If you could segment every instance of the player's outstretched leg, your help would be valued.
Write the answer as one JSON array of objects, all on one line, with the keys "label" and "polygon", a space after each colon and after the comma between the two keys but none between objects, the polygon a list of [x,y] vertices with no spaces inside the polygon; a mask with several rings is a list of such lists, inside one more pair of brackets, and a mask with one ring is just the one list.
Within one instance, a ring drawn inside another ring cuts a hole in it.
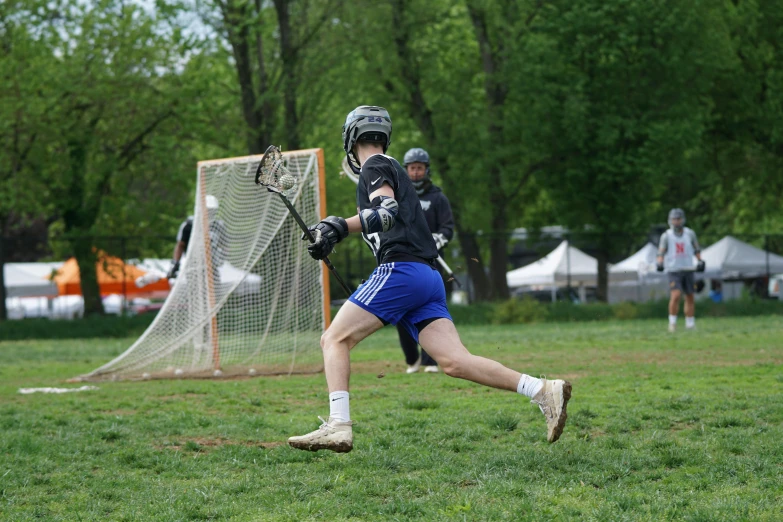
[{"label": "player's outstretched leg", "polygon": [[423,348],[436,360],[447,375],[468,380],[491,387],[517,392],[531,398],[532,403],[538,405],[545,417],[547,428],[547,440],[552,443],[558,440],[562,433],[567,419],[567,404],[571,397],[572,384],[563,380],[538,379],[512,370],[493,360],[471,354],[461,342],[454,324],[446,318],[436,320],[428,325],[420,332],[419,341]]}]

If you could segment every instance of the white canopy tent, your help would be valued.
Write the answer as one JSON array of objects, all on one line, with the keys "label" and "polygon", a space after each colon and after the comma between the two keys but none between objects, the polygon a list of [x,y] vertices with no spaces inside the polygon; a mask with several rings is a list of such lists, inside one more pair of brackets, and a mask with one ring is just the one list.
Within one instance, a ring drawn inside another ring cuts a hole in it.
[{"label": "white canopy tent", "polygon": [[702,251],[701,256],[707,267],[708,277],[712,277],[713,272],[722,279],[752,278],[766,275],[767,273],[774,274],[783,272],[783,256],[767,252],[730,236],[727,236]]},{"label": "white canopy tent", "polygon": [[[593,257],[570,245],[567,241],[562,241],[559,246],[543,258],[523,267],[507,272],[507,283],[510,288],[550,289],[552,293],[552,299],[555,299],[556,288],[563,287],[568,284],[579,289],[580,299],[585,301],[585,287],[597,287],[598,273],[598,261]],[[612,277],[610,264],[610,282],[616,280],[637,280],[636,272],[618,273]]]},{"label": "white canopy tent", "polygon": [[[246,272],[239,269],[227,262],[223,262],[218,269],[221,285],[232,288],[236,285],[238,295],[246,295],[260,292],[262,277],[251,272]],[[132,260],[128,262],[149,273],[164,277],[171,266],[171,260],[167,259],[161,259],[149,258],[141,260]],[[182,266],[180,270],[179,277],[184,277],[185,272],[184,267],[187,260],[187,255],[182,260]]]},{"label": "white canopy tent", "polygon": [[656,265],[657,249],[653,244],[648,242],[638,251],[622,261],[619,262],[610,268],[610,281],[615,281],[615,276],[632,276],[635,278],[656,272]]},{"label": "white canopy tent", "polygon": [[7,263],[3,266],[6,295],[7,298],[24,297],[58,297],[58,288],[56,284],[47,278],[51,273],[62,265],[62,263]]},{"label": "white canopy tent", "polygon": [[642,248],[627,258],[614,265],[609,269],[610,275],[610,285],[608,293],[608,302],[613,303],[625,301],[631,301],[642,302],[663,297],[668,295],[668,280],[667,275],[656,271],[657,257],[657,247],[651,243],[646,243]]},{"label": "white canopy tent", "polygon": [[507,283],[510,288],[515,288],[525,286],[539,286],[543,287],[562,286],[567,285],[570,277],[571,286],[595,286],[597,282],[597,260],[591,256],[572,246],[565,239],[559,246],[543,258],[528,265],[506,272]]}]

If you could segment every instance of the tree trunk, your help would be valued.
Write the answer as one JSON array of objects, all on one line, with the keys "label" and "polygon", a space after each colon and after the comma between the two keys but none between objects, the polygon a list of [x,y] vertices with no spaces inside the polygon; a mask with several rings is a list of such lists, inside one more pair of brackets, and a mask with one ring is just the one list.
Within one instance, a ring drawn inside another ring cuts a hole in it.
[{"label": "tree trunk", "polygon": [[[228,39],[232,48],[240,90],[243,116],[247,125],[247,133],[246,140],[249,154],[262,154],[267,146],[263,145],[270,142],[270,137],[259,112],[253,80],[253,73],[251,65],[247,9],[236,4],[233,0],[228,1],[220,6],[227,29]],[[257,58],[262,61],[262,56]]]},{"label": "tree trunk", "polygon": [[258,91],[261,105],[260,114],[261,121],[263,128],[261,132],[261,138],[264,143],[271,144],[271,131],[274,127],[274,106],[272,97],[270,92],[269,77],[264,56],[264,49],[262,33],[260,26],[263,21],[260,16],[263,0],[256,0],[256,12],[259,13],[259,26],[257,29],[256,42],[257,46],[256,53],[258,84]]},{"label": "tree trunk", "polygon": [[0,227],[0,321],[7,320],[6,296],[6,292],[4,274],[5,255],[4,251],[5,249],[3,233],[3,227]]},{"label": "tree trunk", "polygon": [[597,300],[601,302],[608,302],[608,258],[607,249],[603,247],[600,247],[597,253],[598,269],[597,292]]},{"label": "tree trunk", "polygon": [[506,232],[496,228],[490,240],[490,273],[491,293],[493,300],[507,300],[510,296],[506,275],[508,268],[508,236]]},{"label": "tree trunk", "polygon": [[475,232],[468,232],[457,226],[457,232],[469,277],[473,284],[474,293],[473,297],[475,301],[488,301],[491,297],[491,287],[490,282],[484,270],[484,266]]},{"label": "tree trunk", "polygon": [[93,237],[85,236],[79,236],[70,241],[80,272],[81,289],[84,301],[84,315],[104,315],[105,311],[103,306],[98,284],[96,267],[97,257],[92,242]]},{"label": "tree trunk", "polygon": [[300,140],[298,131],[297,92],[297,77],[296,73],[298,58],[298,50],[293,42],[289,9],[289,0],[274,0],[280,33],[280,45],[282,64],[284,105],[285,111],[284,121],[288,149],[296,150],[300,148]]},{"label": "tree trunk", "polygon": [[[105,314],[98,287],[96,269],[96,255],[90,231],[96,221],[100,208],[100,196],[87,197],[86,192],[86,173],[88,169],[88,145],[78,140],[69,140],[70,174],[70,183],[65,194],[61,199],[63,208],[62,214],[66,240],[69,242],[80,271],[81,290],[84,301],[84,315]],[[92,124],[84,126],[88,135],[95,127],[96,119]],[[96,191],[102,196],[102,191]]]},{"label": "tree trunk", "polygon": [[457,196],[449,197],[448,194],[458,194],[453,184],[453,178],[450,174],[447,156],[440,158],[435,154],[436,164],[443,166],[439,171],[444,182],[444,192],[449,198],[456,232],[461,248],[468,276],[473,284],[474,294],[472,298],[476,301],[486,301],[492,298],[492,287],[484,269],[485,265],[481,254],[481,250],[477,240],[475,231],[464,225],[465,221],[463,217],[462,205],[461,201]]},{"label": "tree trunk", "polygon": [[[503,144],[505,136],[501,123],[505,103],[508,93],[508,87],[504,82],[501,73],[504,58],[499,50],[491,42],[485,13],[481,6],[469,2],[467,7],[474,29],[482,61],[482,68],[485,75],[484,89],[488,115],[488,131],[494,145],[499,146]],[[493,164],[488,173],[490,186],[490,199],[492,207],[492,234],[490,240],[490,276],[492,299],[503,300],[510,298],[506,277],[508,262],[507,230],[508,226],[506,208],[509,196],[505,193],[501,165]]]}]

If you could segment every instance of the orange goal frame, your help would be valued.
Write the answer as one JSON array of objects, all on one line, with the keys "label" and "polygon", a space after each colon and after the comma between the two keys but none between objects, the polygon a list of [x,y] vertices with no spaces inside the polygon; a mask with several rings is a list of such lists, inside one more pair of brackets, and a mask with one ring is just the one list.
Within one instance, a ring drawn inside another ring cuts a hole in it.
[{"label": "orange goal frame", "polygon": [[[321,220],[327,217],[326,200],[325,162],[323,149],[319,148],[306,149],[283,152],[283,156],[304,153],[312,153],[316,155],[319,175],[318,180],[318,196],[319,212]],[[264,155],[250,155],[212,160],[199,161],[197,165],[200,183],[199,189],[202,208],[206,209],[205,202],[205,167],[207,166],[239,161],[260,161]],[[320,263],[321,267],[322,286],[324,291],[323,300],[324,325],[327,329],[331,322],[331,309],[329,272],[324,263]],[[213,363],[214,369],[219,369],[220,361],[219,344],[217,335],[217,318],[213,316],[211,325],[212,335]],[[204,223],[207,267],[211,270],[211,256],[207,222]],[[210,277],[208,285],[210,307],[214,307],[214,289]],[[203,217],[206,221],[206,212]]]}]

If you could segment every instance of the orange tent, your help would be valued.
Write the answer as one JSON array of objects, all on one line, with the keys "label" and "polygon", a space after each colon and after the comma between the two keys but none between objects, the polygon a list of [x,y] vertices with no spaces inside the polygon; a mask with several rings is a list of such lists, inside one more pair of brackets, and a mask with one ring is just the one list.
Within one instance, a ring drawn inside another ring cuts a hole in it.
[{"label": "orange tent", "polygon": [[[167,293],[170,289],[168,281],[165,277],[154,283],[138,288],[135,284],[136,279],[146,273],[146,272],[134,266],[125,264],[120,258],[104,255],[96,262],[96,268],[100,294],[104,296],[111,294],[116,294],[137,297],[141,295],[149,296],[154,293]],[[69,258],[51,279],[58,285],[59,295],[82,295],[79,268],[75,258]]]}]

